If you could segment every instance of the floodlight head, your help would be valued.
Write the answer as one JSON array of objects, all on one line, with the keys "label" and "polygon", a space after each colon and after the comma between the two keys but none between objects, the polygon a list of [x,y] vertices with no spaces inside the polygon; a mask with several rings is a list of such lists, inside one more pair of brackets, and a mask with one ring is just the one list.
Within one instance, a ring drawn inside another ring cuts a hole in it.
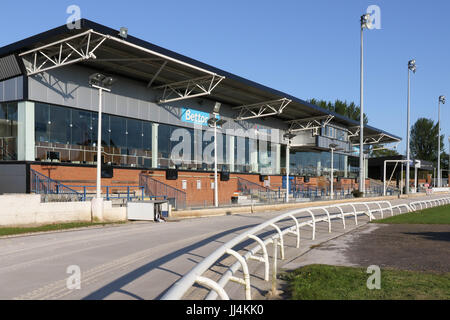
[{"label": "floodlight head", "polygon": [[443,104],[445,104],[446,100],[446,97],[442,95],[439,97],[439,102]]},{"label": "floodlight head", "polygon": [[366,28],[369,29],[373,29],[373,26],[370,14],[368,13],[367,13],[361,16],[361,27],[362,29]]},{"label": "floodlight head", "polygon": [[227,121],[227,120],[220,119],[216,121],[216,125],[219,127],[222,127]]},{"label": "floodlight head", "polygon": [[417,60],[413,59],[409,61],[408,64],[408,69],[414,72],[413,73],[417,72],[416,71],[416,61]]},{"label": "floodlight head", "polygon": [[113,78],[109,76],[106,76],[100,73],[94,73],[89,76],[89,84],[92,86],[97,86],[105,89],[109,89],[113,84],[116,80]]},{"label": "floodlight head", "polygon": [[214,106],[213,113],[219,113],[221,105],[221,104],[220,102],[216,102]]},{"label": "floodlight head", "polygon": [[119,36],[123,38],[124,39],[126,39],[128,34],[128,28],[124,27],[121,27],[120,30]]},{"label": "floodlight head", "polygon": [[333,143],[331,143],[330,145],[329,143],[329,147],[332,149],[336,149],[334,148],[338,147],[338,145]]},{"label": "floodlight head", "polygon": [[288,132],[284,134],[283,137],[288,140],[290,140],[296,136],[297,135],[290,132]]}]

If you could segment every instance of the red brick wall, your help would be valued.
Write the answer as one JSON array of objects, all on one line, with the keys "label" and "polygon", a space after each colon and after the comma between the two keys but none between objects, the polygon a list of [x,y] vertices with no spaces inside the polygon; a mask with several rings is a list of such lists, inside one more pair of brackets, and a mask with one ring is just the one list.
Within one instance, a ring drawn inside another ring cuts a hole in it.
[{"label": "red brick wall", "polygon": [[[155,179],[173,187],[186,192],[187,202],[190,205],[214,204],[214,191],[211,187],[211,183],[214,182],[214,174],[209,172],[178,171],[178,180],[165,180],[165,170],[144,170],[121,168],[114,168],[114,175],[112,179],[101,179],[102,186],[138,186],[140,173],[144,173]],[[76,166],[67,166],[46,164],[40,165],[31,165],[31,168],[45,175],[66,185],[86,185],[95,186],[96,182],[96,167]],[[230,181],[220,181],[220,175],[218,176],[219,192],[219,203],[223,204],[227,204],[231,203],[231,198],[237,190],[237,176],[258,184],[263,185],[259,180],[259,175],[251,174],[230,174]],[[270,176],[271,182],[277,183],[281,185],[282,176]],[[182,182],[185,179],[187,183],[187,190],[182,190]],[[197,180],[201,180],[201,189],[197,190]],[[89,188],[89,192],[95,192],[95,188]],[[102,192],[106,192],[106,188],[102,187]]]},{"label": "red brick wall", "polygon": [[[165,170],[144,170],[125,168],[114,168],[114,176],[110,179],[103,178],[101,182],[103,187],[101,192],[106,192],[106,186],[112,186],[112,192],[115,186],[139,186],[139,175],[143,173],[155,179],[164,183],[177,189],[182,190],[182,181],[186,180],[187,184],[186,195],[187,205],[212,205],[214,202],[214,191],[211,187],[211,183],[214,182],[214,173],[208,172],[178,171],[178,180],[165,180]],[[45,175],[66,185],[84,185],[95,186],[96,182],[96,167],[80,166],[69,166],[50,164],[32,164],[31,168]],[[220,174],[218,178],[219,188],[219,204],[230,204],[232,195],[237,191],[237,177],[240,177],[262,186],[265,184],[259,181],[259,175],[251,174],[230,174],[230,181],[220,181]],[[303,183],[303,177],[296,177],[296,183],[314,188],[324,186],[326,179],[322,177],[311,177],[308,183]],[[335,189],[346,188],[358,189],[358,184],[354,183],[354,179],[341,179],[339,184],[335,178]],[[283,176],[278,175],[276,176],[270,176],[270,185],[273,190],[278,190],[282,185]],[[201,180],[201,189],[197,190],[197,180]],[[94,193],[96,188],[89,188],[88,191]],[[368,179],[365,186],[369,187]]]}]

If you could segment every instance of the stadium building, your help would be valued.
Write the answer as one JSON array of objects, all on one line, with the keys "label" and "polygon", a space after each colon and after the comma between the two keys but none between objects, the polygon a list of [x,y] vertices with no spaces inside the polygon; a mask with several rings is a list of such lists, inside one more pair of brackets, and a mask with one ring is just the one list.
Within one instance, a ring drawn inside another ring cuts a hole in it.
[{"label": "stadium building", "polygon": [[[82,192],[94,192],[96,177],[96,150],[99,103],[99,89],[89,84],[94,74],[101,74],[114,79],[110,92],[102,92],[102,130],[103,192],[112,192],[128,186],[145,186],[147,196],[175,192],[185,194],[185,206],[208,205],[214,202],[214,167],[213,134],[208,124],[217,101],[221,104],[218,118],[224,122],[217,134],[219,182],[219,203],[229,204],[232,197],[244,184],[248,187],[257,185],[274,190],[282,190],[287,161],[296,184],[316,187],[329,182],[331,167],[330,147],[335,148],[333,165],[336,181],[335,188],[357,188],[359,165],[359,122],[329,111],[282,92],[251,81],[128,35],[126,29],[115,30],[82,18],[79,29],[71,29],[65,25],[0,48],[0,188],[0,193],[22,193],[39,192],[36,181],[44,180]],[[372,126],[364,126],[365,146],[398,142],[400,138]],[[291,140],[286,140],[286,133],[292,134]]]}]

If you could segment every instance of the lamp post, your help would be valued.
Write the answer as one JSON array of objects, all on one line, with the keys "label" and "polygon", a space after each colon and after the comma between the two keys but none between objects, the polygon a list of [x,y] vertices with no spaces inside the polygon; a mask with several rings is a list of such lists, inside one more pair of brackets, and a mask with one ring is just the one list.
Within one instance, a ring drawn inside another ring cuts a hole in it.
[{"label": "lamp post", "polygon": [[359,190],[361,192],[365,192],[364,157],[363,152],[364,136],[363,131],[364,133],[364,115],[363,82],[363,31],[365,28],[369,29],[374,29],[372,24],[370,14],[366,13],[366,14],[362,15],[360,20],[361,24],[361,33],[360,62],[360,144],[359,179],[360,179]]},{"label": "lamp post", "polygon": [[283,137],[286,139],[287,139],[286,152],[286,203],[290,202],[289,201],[290,185],[289,181],[290,167],[290,159],[289,161],[290,155],[290,149],[291,139],[295,137],[296,135],[290,132],[286,133],[285,133]]},{"label": "lamp post", "polygon": [[409,190],[410,168],[410,72],[411,70],[414,74],[416,71],[416,61],[413,59],[408,62],[408,91],[407,112],[407,136],[406,145],[407,143],[406,150],[407,156],[406,173],[406,182],[405,194],[409,194]]},{"label": "lamp post", "polygon": [[438,100],[438,187],[441,187],[442,185],[441,177],[440,162],[440,103],[445,104],[446,100],[445,96],[441,95]]},{"label": "lamp post", "polygon": [[218,196],[218,176],[217,161],[218,163],[217,154],[217,127],[221,127],[228,121],[224,120],[221,120],[219,114],[221,103],[217,102],[216,103],[213,110],[212,117],[209,118],[208,123],[209,127],[214,128],[214,201],[215,207],[219,207]]},{"label": "lamp post", "polygon": [[102,219],[103,207],[103,199],[101,195],[101,143],[102,139],[101,135],[102,129],[102,97],[103,91],[109,92],[112,85],[116,80],[112,78],[99,73],[96,73],[89,76],[89,82],[90,86],[99,90],[99,98],[98,121],[98,128],[97,151],[97,164],[96,187],[96,197],[92,201],[92,211],[91,220],[95,217]]},{"label": "lamp post", "polygon": [[331,161],[330,186],[330,196],[332,200],[334,197],[334,151],[339,151],[344,149],[341,148],[337,149],[338,145],[333,143],[329,145],[331,152]]}]

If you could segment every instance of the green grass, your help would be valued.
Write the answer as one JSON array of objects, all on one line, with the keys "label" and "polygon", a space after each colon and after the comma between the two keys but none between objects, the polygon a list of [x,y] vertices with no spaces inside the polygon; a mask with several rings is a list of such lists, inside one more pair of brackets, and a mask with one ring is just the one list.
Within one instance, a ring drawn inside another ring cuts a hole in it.
[{"label": "green grass", "polygon": [[446,205],[448,206],[444,206],[426,209],[419,211],[398,215],[393,217],[389,217],[384,219],[371,221],[374,223],[393,224],[450,224],[450,205]]},{"label": "green grass", "polygon": [[288,280],[288,295],[290,299],[295,300],[405,300],[417,299],[424,300],[432,299],[439,300],[450,299],[450,273],[444,274],[439,274],[397,270],[389,270],[381,269],[381,289],[368,289],[366,283],[371,274],[366,273],[366,268],[346,267],[341,267],[322,265],[310,265],[282,275],[282,279]]},{"label": "green grass", "polygon": [[125,222],[113,222],[109,223],[93,222],[94,223],[88,222],[73,222],[71,223],[52,224],[35,227],[0,227],[0,236],[15,235],[20,234],[41,232],[61,230],[79,228],[83,227],[96,226],[102,226],[112,224],[119,224]]}]

